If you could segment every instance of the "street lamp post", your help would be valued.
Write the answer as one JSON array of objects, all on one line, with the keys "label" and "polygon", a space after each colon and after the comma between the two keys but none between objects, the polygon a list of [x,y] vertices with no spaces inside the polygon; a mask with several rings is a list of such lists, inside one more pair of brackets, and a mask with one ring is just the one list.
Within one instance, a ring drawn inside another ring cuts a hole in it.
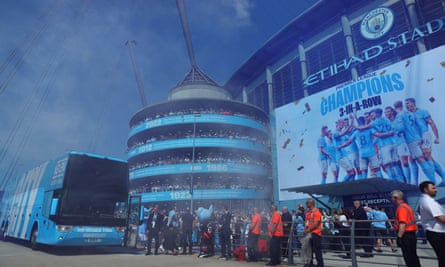
[{"label": "street lamp post", "polygon": [[193,185],[194,173],[195,155],[195,148],[196,130],[196,115],[195,113],[193,120],[194,118],[193,125],[193,132],[192,151],[192,159],[191,170],[190,189],[190,196],[191,194],[190,203],[190,209],[193,213],[193,189],[194,191]]}]

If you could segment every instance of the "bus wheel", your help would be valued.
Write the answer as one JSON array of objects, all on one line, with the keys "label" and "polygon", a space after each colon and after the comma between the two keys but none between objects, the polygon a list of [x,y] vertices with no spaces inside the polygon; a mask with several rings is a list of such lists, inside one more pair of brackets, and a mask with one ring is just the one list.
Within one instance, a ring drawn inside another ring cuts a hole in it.
[{"label": "bus wheel", "polygon": [[34,250],[38,250],[39,247],[37,241],[38,232],[37,227],[34,227],[32,231],[31,238],[30,237],[31,249]]},{"label": "bus wheel", "polygon": [[1,233],[1,240],[5,242],[9,241],[8,240],[8,237],[6,231],[6,230],[2,232]]}]

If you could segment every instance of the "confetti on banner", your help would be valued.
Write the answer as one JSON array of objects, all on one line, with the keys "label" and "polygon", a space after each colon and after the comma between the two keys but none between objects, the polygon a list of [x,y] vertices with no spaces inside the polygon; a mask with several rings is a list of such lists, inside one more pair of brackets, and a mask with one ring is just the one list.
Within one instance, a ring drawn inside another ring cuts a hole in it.
[{"label": "confetti on banner", "polygon": [[428,78],[427,81],[428,82],[430,82],[434,80],[434,77],[430,77],[432,78]]},{"label": "confetti on banner", "polygon": [[299,166],[297,169],[297,171],[300,171],[304,169],[304,166]]},{"label": "confetti on banner", "polygon": [[386,72],[386,70],[383,70],[380,74],[380,75],[384,75]]},{"label": "confetti on banner", "polygon": [[282,147],[284,149],[286,149],[288,145],[291,141],[289,137],[284,143]]},{"label": "confetti on banner", "polygon": [[435,102],[435,98],[434,97],[430,97],[429,100],[432,104],[433,103]]},{"label": "confetti on banner", "polygon": [[405,64],[405,67],[408,67],[410,64],[411,63],[410,60],[407,60]]},{"label": "confetti on banner", "polygon": [[441,66],[445,68],[445,61],[442,61],[440,62]]},{"label": "confetti on banner", "polygon": [[304,139],[301,139],[299,145],[299,147],[303,147],[304,143]]}]

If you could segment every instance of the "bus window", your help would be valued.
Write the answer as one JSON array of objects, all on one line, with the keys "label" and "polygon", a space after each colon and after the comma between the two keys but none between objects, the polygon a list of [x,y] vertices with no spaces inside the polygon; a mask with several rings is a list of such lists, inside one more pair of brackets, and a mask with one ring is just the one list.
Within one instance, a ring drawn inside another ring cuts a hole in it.
[{"label": "bus window", "polygon": [[57,208],[59,200],[58,198],[53,198],[51,202],[50,215],[56,215],[57,211]]},{"label": "bus window", "polygon": [[114,213],[114,218],[119,218],[126,219],[127,213],[127,203],[125,202],[116,202]]}]

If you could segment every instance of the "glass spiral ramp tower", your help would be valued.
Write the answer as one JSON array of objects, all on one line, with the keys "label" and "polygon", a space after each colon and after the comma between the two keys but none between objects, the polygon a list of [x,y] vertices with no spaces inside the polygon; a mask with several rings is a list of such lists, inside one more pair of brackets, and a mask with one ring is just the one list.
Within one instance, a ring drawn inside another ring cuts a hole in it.
[{"label": "glass spiral ramp tower", "polygon": [[180,209],[187,207],[193,209],[213,205],[216,210],[228,205],[231,210],[249,211],[253,206],[263,208],[269,205],[272,197],[271,158],[269,121],[267,115],[260,109],[252,105],[232,100],[228,91],[218,85],[208,76],[196,66],[184,9],[182,1],[178,1],[178,7],[192,68],[185,76],[169,93],[168,101],[144,107],[133,115],[130,121],[130,131],[127,144],[131,195],[141,195],[142,202],[147,208],[156,204],[168,210],[175,205]]},{"label": "glass spiral ramp tower", "polygon": [[132,116],[130,123],[131,128],[128,140],[128,158],[131,188],[131,193],[141,195],[143,204],[149,207],[155,203],[168,208],[174,205],[181,207],[207,207],[212,204],[216,209],[226,205],[234,209],[246,209],[254,206],[263,207],[269,205],[272,191],[270,145],[268,118],[264,112],[253,106],[240,102],[231,100],[227,91],[217,85],[206,75],[195,66],[190,71],[180,83],[170,91],[168,102],[145,107]]}]

